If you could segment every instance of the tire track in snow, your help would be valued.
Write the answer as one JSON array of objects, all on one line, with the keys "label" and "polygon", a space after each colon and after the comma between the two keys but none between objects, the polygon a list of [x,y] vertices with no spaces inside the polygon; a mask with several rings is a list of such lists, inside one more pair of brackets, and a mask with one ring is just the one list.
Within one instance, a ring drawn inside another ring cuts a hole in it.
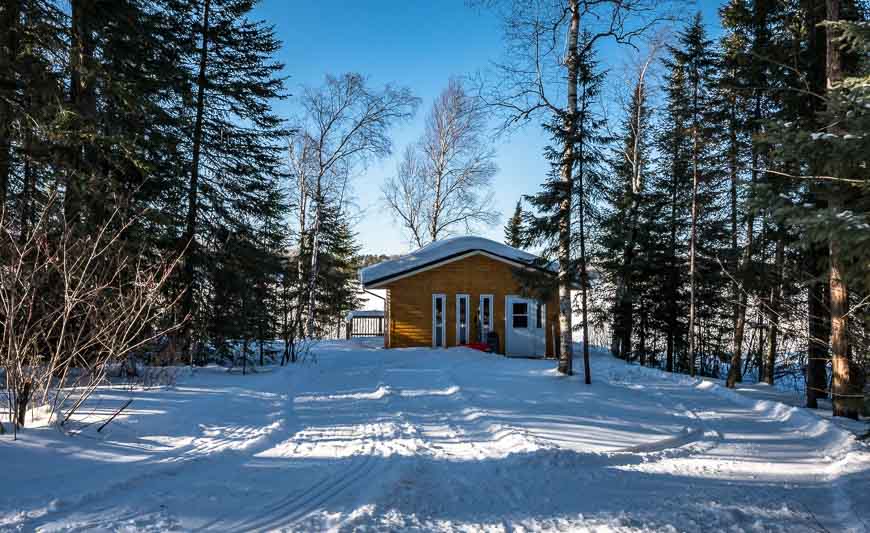
[{"label": "tire track in snow", "polygon": [[[379,457],[376,453],[376,445],[373,443],[364,459],[353,468],[351,472],[346,471],[327,482],[317,484],[314,492],[304,499],[298,497],[289,505],[300,505],[301,507],[281,516],[279,520],[275,520],[270,517],[250,523],[241,524],[241,529],[263,530],[290,529],[301,526],[303,520],[330,502],[335,500],[342,494],[376,470]],[[430,369],[442,378],[443,383],[434,384],[427,380],[427,386],[439,391],[446,391],[445,394],[433,394],[429,390],[429,395],[443,399],[448,397],[451,404],[456,403],[461,404],[468,400],[460,392],[460,388],[442,368]],[[385,406],[394,404],[397,399],[409,398],[416,402],[427,394],[398,387],[391,383],[385,384],[386,368],[382,368],[382,377],[376,390],[387,389],[388,393],[377,399],[367,401],[381,401]],[[438,449],[427,436],[427,432],[415,424],[404,411],[392,411],[391,417],[400,421],[397,427],[412,428],[407,432],[423,437],[422,449],[431,452]],[[450,422],[451,417],[445,413],[441,418],[447,428],[456,435],[468,435],[465,430]],[[398,374],[402,372],[402,368],[390,368],[391,373]],[[414,374],[419,374],[420,369],[413,369]],[[419,453],[414,453],[413,457],[418,458]],[[432,403],[426,403],[428,408]],[[268,514],[274,516],[274,512]]]},{"label": "tire track in snow", "polygon": [[[313,487],[286,502],[273,506],[266,512],[266,516],[253,522],[245,522],[239,525],[237,530],[256,531],[270,531],[281,528],[291,527],[323,506],[333,500],[343,492],[372,473],[375,469],[378,459],[372,452],[365,455],[354,467],[331,479],[327,478]],[[281,512],[284,508],[298,506],[287,514]]]},{"label": "tire track in snow", "polygon": [[[371,474],[377,465],[376,445],[373,441],[368,447],[367,453],[351,457],[362,457],[356,464],[331,476],[327,476],[298,492],[272,502],[264,509],[259,511],[256,516],[249,520],[234,521],[228,524],[221,517],[197,529],[197,531],[217,530],[222,531],[267,531],[290,528],[334,499],[351,487]],[[389,404],[391,396],[389,389],[384,383],[385,367],[383,358],[373,374],[377,374],[375,391],[388,390],[387,394],[371,399],[364,395],[352,396],[354,404],[364,401]],[[384,436],[382,432],[376,434],[377,441],[382,441]]]},{"label": "tire track in snow", "polygon": [[[177,447],[158,452],[137,465],[142,470],[130,476],[116,480],[99,489],[82,493],[74,498],[52,502],[40,516],[31,515],[15,526],[39,531],[58,529],[53,524],[59,519],[77,513],[83,518],[60,528],[66,531],[89,531],[99,528],[118,529],[120,521],[131,521],[166,512],[165,507],[127,510],[120,514],[112,516],[110,512],[126,505],[111,501],[113,496],[132,490],[147,490],[155,479],[178,476],[191,468],[219,458],[250,450],[269,442],[274,433],[280,432],[285,425],[285,420],[279,416],[281,405],[287,401],[287,396],[276,391],[268,404],[280,410],[270,412],[261,425],[228,424],[224,426],[213,424],[198,424],[201,433]],[[227,394],[235,394],[238,390],[237,386],[227,389]]]}]

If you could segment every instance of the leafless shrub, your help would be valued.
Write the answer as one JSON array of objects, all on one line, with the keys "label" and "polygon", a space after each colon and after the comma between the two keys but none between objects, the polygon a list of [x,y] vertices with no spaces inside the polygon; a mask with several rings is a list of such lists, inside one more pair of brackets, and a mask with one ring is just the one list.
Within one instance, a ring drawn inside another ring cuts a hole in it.
[{"label": "leafless shrub", "polygon": [[105,379],[108,364],[124,361],[154,339],[175,329],[177,324],[166,322],[172,302],[165,299],[161,292],[178,260],[156,262],[140,254],[131,253],[122,238],[133,221],[121,221],[116,211],[97,231],[84,234],[63,221],[52,218],[51,201],[43,216],[26,237],[18,234],[14,225],[0,216],[0,365],[5,373],[5,387],[10,419],[16,428],[24,425],[27,410],[35,406],[50,405],[52,416],[62,426]]}]

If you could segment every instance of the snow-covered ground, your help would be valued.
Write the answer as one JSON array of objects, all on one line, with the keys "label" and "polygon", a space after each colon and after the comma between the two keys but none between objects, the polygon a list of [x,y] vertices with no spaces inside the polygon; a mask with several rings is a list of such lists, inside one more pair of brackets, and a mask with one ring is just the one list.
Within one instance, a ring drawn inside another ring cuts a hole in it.
[{"label": "snow-covered ground", "polygon": [[854,435],[803,409],[727,391],[715,384],[629,365],[601,353],[593,357],[593,386],[585,386],[579,377],[557,377],[550,361],[512,360],[465,349],[383,350],[357,342],[336,341],[319,345],[317,362],[243,376],[213,368],[199,370],[173,387],[143,391],[103,391],[88,410],[96,421],[133,396],[133,404],[100,434],[93,423],[74,436],[49,427],[26,429],[15,443],[7,435],[0,438],[0,530],[245,530],[636,531],[866,531],[870,525],[870,451]]}]

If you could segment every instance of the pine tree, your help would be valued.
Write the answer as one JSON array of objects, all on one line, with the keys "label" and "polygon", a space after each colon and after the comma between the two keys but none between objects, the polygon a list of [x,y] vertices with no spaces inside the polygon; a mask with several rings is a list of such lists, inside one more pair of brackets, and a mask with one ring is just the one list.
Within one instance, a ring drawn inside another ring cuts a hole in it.
[{"label": "pine tree", "polygon": [[[768,136],[776,157],[786,162],[790,172],[781,172],[784,176],[811,184],[810,192],[826,202],[828,208],[820,208],[818,204],[780,201],[774,204],[776,214],[790,226],[800,230],[809,249],[818,249],[827,244],[829,273],[832,368],[832,396],[835,416],[858,417],[863,379],[861,365],[864,361],[856,361],[853,355],[863,351],[854,349],[854,344],[866,344],[866,333],[858,333],[868,324],[866,307],[848,310],[854,294],[863,299],[870,291],[867,274],[870,258],[867,225],[870,220],[870,183],[866,172],[867,156],[870,151],[870,141],[864,133],[870,126],[870,67],[866,59],[870,46],[870,33],[862,23],[853,19],[866,20],[867,13],[840,9],[838,0],[828,0],[826,15],[826,88],[817,118],[806,117],[804,121],[780,120],[773,124]],[[810,339],[815,344],[824,339]]]},{"label": "pine tree", "polygon": [[284,81],[279,73],[284,66],[272,59],[280,46],[270,26],[250,18],[254,3],[250,0],[204,0],[191,4],[197,14],[193,27],[197,42],[195,75],[196,97],[191,127],[193,133],[187,190],[187,204],[185,228],[178,242],[179,250],[184,250],[185,258],[180,282],[183,288],[180,316],[189,320],[185,336],[185,349],[190,350],[194,331],[198,326],[196,314],[197,271],[207,264],[207,250],[200,248],[198,243],[208,241],[214,233],[224,231],[250,231],[249,217],[273,218],[282,207],[273,193],[282,175],[283,140],[289,133],[270,107],[271,102],[284,97]]},{"label": "pine tree", "polygon": [[524,248],[522,237],[524,228],[523,227],[523,218],[522,199],[517,201],[514,213],[508,221],[504,229],[504,242],[510,246],[521,249]]},{"label": "pine tree", "polygon": [[[602,170],[600,162],[604,159],[604,149],[610,140],[604,132],[605,122],[596,109],[604,77],[598,65],[590,34],[585,33],[580,36],[580,53],[577,58],[577,113],[574,121],[575,131],[566,137],[561,125],[557,122],[548,126],[554,143],[545,150],[545,154],[551,162],[552,168],[550,179],[543,184],[543,190],[537,194],[525,198],[536,211],[527,217],[528,221],[523,242],[532,242],[544,245],[546,257],[557,254],[561,246],[561,225],[564,221],[560,213],[567,195],[571,198],[570,202],[573,207],[570,246],[571,253],[570,272],[577,272],[580,283],[581,299],[579,307],[581,322],[578,326],[584,337],[584,372],[586,383],[591,383],[591,370],[589,366],[588,327],[589,318],[588,303],[588,269],[589,257],[586,251],[588,226],[602,181]],[[561,173],[565,151],[570,152],[572,172],[570,186],[566,188]],[[565,143],[572,144],[569,148],[564,147]]]},{"label": "pine tree", "polygon": [[634,319],[634,282],[637,266],[635,262],[640,234],[645,228],[640,224],[639,216],[644,200],[644,182],[650,169],[650,111],[647,103],[648,95],[645,73],[652,56],[640,70],[624,112],[625,116],[619,136],[618,145],[609,159],[610,178],[605,188],[607,208],[602,220],[601,254],[600,259],[602,268],[609,273],[615,288],[611,307],[612,327],[611,351],[615,356],[630,360],[632,356],[632,342]]},{"label": "pine tree", "polygon": [[701,210],[708,210],[707,206],[713,195],[706,194],[701,188],[716,181],[716,169],[711,156],[714,143],[714,129],[710,121],[710,111],[716,108],[713,89],[716,85],[715,72],[717,67],[711,41],[706,36],[699,12],[693,21],[679,36],[679,47],[669,47],[672,63],[681,65],[685,76],[687,102],[685,106],[687,132],[691,138],[690,157],[690,170],[692,177],[691,217],[689,243],[689,374],[696,374],[697,344],[697,320],[699,312],[699,303],[696,293],[700,276],[698,263],[699,253],[699,241],[702,219],[705,215]]},{"label": "pine tree", "polygon": [[682,64],[665,61],[668,70],[665,88],[665,111],[660,120],[655,143],[660,154],[656,174],[652,185],[653,195],[662,198],[665,216],[662,231],[666,245],[662,260],[665,269],[661,271],[661,297],[666,343],[666,370],[671,372],[678,369],[685,370],[685,365],[677,365],[682,359],[677,356],[685,351],[685,325],[680,321],[684,314],[680,311],[687,306],[682,267],[688,254],[688,247],[684,237],[689,229],[684,216],[690,205],[691,183],[689,155],[691,148],[688,121],[686,81],[685,70]]}]

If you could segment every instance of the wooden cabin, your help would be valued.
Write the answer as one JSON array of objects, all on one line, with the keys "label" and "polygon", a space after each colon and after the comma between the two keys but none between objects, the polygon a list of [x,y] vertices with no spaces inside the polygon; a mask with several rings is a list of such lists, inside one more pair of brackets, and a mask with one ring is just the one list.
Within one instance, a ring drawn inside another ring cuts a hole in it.
[{"label": "wooden cabin", "polygon": [[[554,356],[559,333],[556,270],[532,254],[482,237],[462,236],[435,242],[407,255],[362,269],[360,275],[364,289],[386,289],[384,346],[388,348],[411,347],[449,347],[486,342],[488,332],[495,331],[498,335],[500,353],[512,356],[535,357]],[[534,273],[537,280],[552,280],[552,290],[538,292],[548,292],[547,301],[539,301],[530,295],[522,273]]]}]

